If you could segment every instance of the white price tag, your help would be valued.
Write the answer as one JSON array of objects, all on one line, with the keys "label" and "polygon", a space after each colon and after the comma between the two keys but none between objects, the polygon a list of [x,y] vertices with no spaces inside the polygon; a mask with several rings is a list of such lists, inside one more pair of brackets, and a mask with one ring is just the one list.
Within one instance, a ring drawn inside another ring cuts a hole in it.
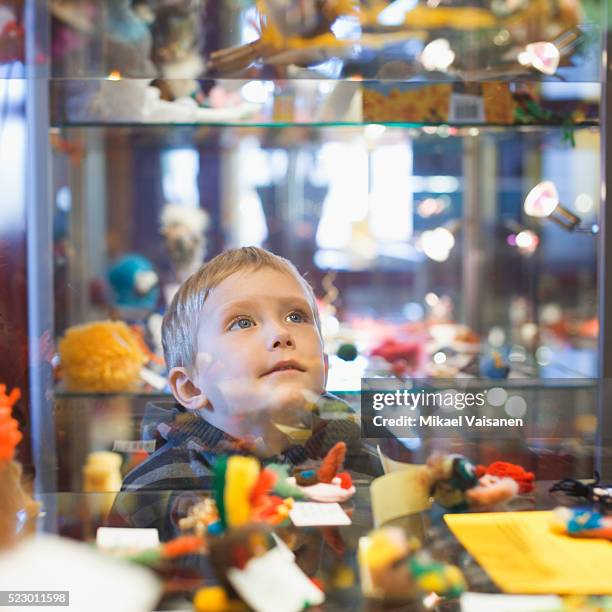
[{"label": "white price tag", "polygon": [[449,113],[449,123],[485,123],[485,118],[484,102],[482,97],[473,95],[454,93],[451,97]]},{"label": "white price tag", "polygon": [[127,453],[145,452],[152,453],[155,451],[156,444],[155,440],[115,440],[113,446],[113,451]]},{"label": "white price tag", "polygon": [[296,502],[288,514],[295,526],[336,526],[351,525],[351,520],[338,503]]},{"label": "white price tag", "polygon": [[98,548],[103,550],[124,549],[132,551],[137,551],[153,549],[158,547],[160,543],[158,530],[154,528],[121,528],[99,527],[96,536],[96,543]]},{"label": "white price tag", "polygon": [[312,606],[321,605],[324,601],[324,594],[315,586],[295,563],[288,558],[286,552],[276,547],[263,555],[252,559],[248,562],[243,570],[232,568],[228,570],[227,576],[229,581],[248,606],[257,612],[299,612],[304,609],[305,605]]}]

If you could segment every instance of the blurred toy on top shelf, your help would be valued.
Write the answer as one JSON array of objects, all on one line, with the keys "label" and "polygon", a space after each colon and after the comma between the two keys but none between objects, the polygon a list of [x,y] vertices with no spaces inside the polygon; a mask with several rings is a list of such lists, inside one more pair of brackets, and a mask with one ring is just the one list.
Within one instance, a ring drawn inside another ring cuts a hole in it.
[{"label": "blurred toy on top shelf", "polygon": [[[331,58],[346,59],[345,76],[355,73],[372,78],[389,78],[392,74],[406,79],[423,72],[442,73],[449,71],[463,80],[470,81],[521,75],[529,72],[553,74],[560,62],[570,63],[584,36],[579,26],[589,19],[598,24],[597,14],[587,17],[578,2],[540,0],[517,3],[495,2],[491,9],[476,5],[448,6],[430,3],[396,3],[376,0],[361,2],[354,0],[317,0],[282,2],[275,0],[263,0],[256,3],[258,38],[253,42],[212,52],[208,61],[207,69],[217,75],[234,74],[248,67],[259,67],[264,64],[286,67],[290,65],[313,67]],[[401,56],[396,52],[377,61],[360,62],[359,57],[374,49],[386,51],[410,41],[420,41],[423,45],[421,54],[404,51]],[[487,53],[473,53],[475,35],[479,37],[479,46],[487,46]],[[337,27],[341,20],[344,27]],[[457,66],[451,68],[456,59]]]},{"label": "blurred toy on top shelf", "polygon": [[[205,4],[200,0],[188,0],[180,2],[157,2],[155,8],[147,10],[153,41],[152,58],[159,71],[160,77],[151,83],[160,89],[162,99],[172,101],[190,96],[200,105],[204,105],[206,97],[197,79],[204,72],[204,62],[202,51],[205,42],[202,21],[205,17]],[[140,12],[145,12],[148,2],[140,2]]]},{"label": "blurred toy on top shelf", "polygon": [[25,59],[25,30],[22,21],[23,4],[22,0],[14,0],[0,2],[0,65],[15,62],[23,62]]},{"label": "blurred toy on top shelf", "polygon": [[[54,24],[53,41],[54,47],[53,52],[56,72],[69,71],[72,76],[82,76],[91,74],[92,69],[96,70],[97,76],[113,76],[121,78],[153,78],[157,72],[151,59],[152,39],[149,27],[133,10],[131,0],[109,0],[105,3],[77,0],[50,0],[50,14],[58,21]],[[84,53],[101,30],[103,32],[104,54]],[[85,61],[97,61],[99,66],[83,65]],[[102,22],[103,29],[98,28]]]},{"label": "blurred toy on top shelf", "polygon": [[269,63],[277,63],[282,65],[319,63],[326,57],[328,49],[347,46],[332,33],[332,26],[340,16],[354,15],[358,4],[355,0],[308,0],[304,2],[272,0],[260,0],[257,4],[257,27],[259,39],[245,45],[219,50],[210,54],[207,69],[216,74],[224,74],[236,72],[263,58]]}]

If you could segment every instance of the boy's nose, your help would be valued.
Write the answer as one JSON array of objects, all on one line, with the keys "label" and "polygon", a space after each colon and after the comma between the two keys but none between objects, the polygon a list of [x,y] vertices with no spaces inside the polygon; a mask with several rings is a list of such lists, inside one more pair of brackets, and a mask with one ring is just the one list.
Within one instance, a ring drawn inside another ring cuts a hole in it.
[{"label": "boy's nose", "polygon": [[283,328],[277,328],[271,333],[270,340],[270,350],[286,348],[295,348],[295,342],[292,336],[289,331]]}]

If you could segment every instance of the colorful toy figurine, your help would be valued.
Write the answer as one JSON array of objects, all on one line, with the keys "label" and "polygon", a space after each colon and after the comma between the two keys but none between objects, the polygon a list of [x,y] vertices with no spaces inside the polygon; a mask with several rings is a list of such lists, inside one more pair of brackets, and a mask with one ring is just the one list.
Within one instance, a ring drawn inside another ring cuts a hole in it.
[{"label": "colorful toy figurine", "polygon": [[502,461],[498,461],[491,464],[487,467],[479,464],[476,468],[476,473],[479,479],[486,474],[492,475],[501,478],[510,478],[516,481],[519,486],[519,492],[522,494],[532,492],[534,488],[535,475],[531,472],[526,471],[522,466]]},{"label": "colorful toy figurine", "polygon": [[361,576],[362,590],[367,597],[396,601],[416,600],[424,594],[433,593],[441,597],[456,598],[465,590],[466,585],[461,571],[455,566],[435,561],[426,551],[420,550],[420,542],[414,538],[409,539],[400,527],[382,527],[372,532],[366,537],[360,539],[358,557]]},{"label": "colorful toy figurine", "polygon": [[293,477],[288,481],[291,485],[295,484],[300,491],[313,501],[326,502],[342,502],[348,500],[355,492],[350,473],[341,471],[346,452],[346,442],[338,442],[332,447],[318,467],[307,466],[294,468]]},{"label": "colorful toy figurine", "polygon": [[262,469],[258,460],[253,457],[235,455],[230,457],[224,456],[219,457],[214,466],[214,476],[213,481],[214,495],[220,522],[210,524],[207,529],[218,532],[228,528],[239,527],[254,522],[260,522],[276,525],[287,521],[293,502],[292,498],[284,499],[272,493],[278,477],[275,472],[266,468]]},{"label": "colorful toy figurine", "polygon": [[584,538],[598,538],[612,540],[612,517],[604,515],[591,509],[579,508],[574,509],[563,507],[559,507],[554,510],[553,515],[553,528],[573,537]]},{"label": "colorful toy figurine", "polygon": [[510,365],[503,357],[499,351],[493,351],[490,356],[483,358],[480,363],[480,372],[482,376],[493,379],[503,379],[507,378],[510,371]]},{"label": "colorful toy figurine", "polygon": [[448,455],[436,453],[428,459],[427,464],[429,469],[431,485],[431,493],[434,501],[443,507],[456,512],[470,509],[480,509],[489,508],[503,503],[519,494],[520,487],[517,481],[510,477],[501,477],[494,474],[486,473],[479,477],[475,466],[466,458],[460,455]]}]

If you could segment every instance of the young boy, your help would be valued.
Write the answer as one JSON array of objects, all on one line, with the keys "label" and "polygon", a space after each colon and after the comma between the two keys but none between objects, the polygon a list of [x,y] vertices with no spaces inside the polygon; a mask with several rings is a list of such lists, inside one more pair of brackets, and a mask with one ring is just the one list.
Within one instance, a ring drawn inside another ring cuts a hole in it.
[{"label": "young boy", "polygon": [[[359,425],[349,419],[326,421],[317,416],[318,408],[326,402],[344,403],[325,392],[327,369],[316,302],[312,289],[288,260],[256,247],[244,247],[222,253],[204,265],[179,288],[164,318],[162,334],[170,388],[178,404],[170,411],[153,406],[154,418],[145,418],[145,436],[161,442],[155,453],[125,477],[122,492],[172,491],[209,488],[212,462],[219,453],[248,452],[259,455],[262,459],[297,464],[322,457],[339,439],[348,443],[347,468],[368,472],[372,457],[361,445]],[[120,495],[114,509],[131,525],[144,527],[159,523],[161,508],[158,496],[149,495],[150,502],[123,504]],[[187,503],[173,503],[171,511],[181,513]]]}]

